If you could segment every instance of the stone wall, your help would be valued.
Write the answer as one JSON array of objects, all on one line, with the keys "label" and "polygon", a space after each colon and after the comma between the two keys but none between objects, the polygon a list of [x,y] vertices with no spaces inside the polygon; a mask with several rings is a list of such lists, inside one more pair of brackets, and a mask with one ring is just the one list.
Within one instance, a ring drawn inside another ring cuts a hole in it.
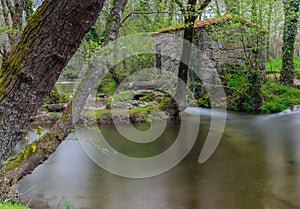
[{"label": "stone wall", "polygon": [[[242,65],[248,62],[255,67],[257,62],[259,70],[265,71],[265,62],[266,58],[265,54],[264,33],[258,31],[257,27],[253,25],[232,23],[230,19],[219,23],[212,24],[196,28],[195,30],[194,43],[198,48],[197,53],[192,53],[191,61],[195,67],[194,71],[201,72],[211,67],[215,68],[219,73],[223,68],[223,67],[229,64],[238,64]],[[172,34],[183,38],[183,30],[177,30],[164,33],[159,33],[154,35],[156,56],[155,65],[158,71],[165,70],[171,71],[177,74],[179,64],[179,60],[181,56],[182,42],[181,38],[175,39],[167,35]],[[172,55],[170,57],[164,55]]]}]

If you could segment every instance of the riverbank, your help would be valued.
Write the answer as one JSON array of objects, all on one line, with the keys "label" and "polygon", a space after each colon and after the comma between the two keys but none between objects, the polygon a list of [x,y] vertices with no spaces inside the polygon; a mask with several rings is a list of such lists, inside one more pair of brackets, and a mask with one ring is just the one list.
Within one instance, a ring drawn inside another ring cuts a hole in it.
[{"label": "riverbank", "polygon": [[[94,104],[88,105],[83,114],[83,118],[89,121],[94,120],[99,125],[116,123],[121,124],[126,124],[131,123],[135,124],[140,123],[148,123],[154,121],[178,119],[176,112],[177,108],[172,98],[161,93],[162,92],[150,91],[145,91],[144,93],[140,92],[137,96],[132,99],[128,99],[124,101],[113,102],[113,97],[107,93],[107,95],[101,94],[99,98],[95,99]],[[262,85],[262,92],[264,99],[263,105],[260,108],[260,113],[265,114],[274,113],[278,113],[300,104],[300,90],[295,87],[287,87],[281,84],[268,82]],[[59,111],[50,111],[44,108],[42,108],[37,115],[34,123],[38,124],[41,123],[47,123],[54,124],[59,118],[63,109]],[[231,111],[239,112],[239,102],[242,90],[238,93],[227,96],[227,109]],[[203,97],[198,100],[199,107],[210,108],[209,94],[204,94]],[[111,113],[111,104],[113,104],[113,114]]]},{"label": "riverbank", "polygon": [[[178,115],[176,115],[177,107],[171,96],[165,93],[155,89],[141,90],[131,90],[121,91],[116,95],[112,86],[110,90],[98,94],[96,98],[88,100],[85,107],[83,118],[90,121],[93,118],[99,125],[116,123],[125,124],[131,123],[135,124],[140,123],[147,123],[153,121],[178,119]],[[277,77],[267,76],[264,81],[261,87],[261,92],[263,99],[261,106],[255,113],[267,114],[272,113],[277,113],[293,107],[300,104],[300,97],[299,80],[295,80],[295,87],[287,87],[279,83]],[[253,112],[251,108],[252,102],[251,98],[247,100],[247,71],[242,71],[230,70],[226,73],[220,74],[226,94],[227,109],[231,111],[240,112]],[[53,90],[43,106],[36,117],[36,123],[53,123],[57,121],[66,105],[68,98],[64,94],[56,93],[57,90]],[[204,92],[197,101],[192,104],[190,102],[189,106],[194,106],[210,108],[210,95]],[[111,85],[107,85],[112,81],[106,81],[106,87]],[[112,115],[111,109],[114,110]]]}]

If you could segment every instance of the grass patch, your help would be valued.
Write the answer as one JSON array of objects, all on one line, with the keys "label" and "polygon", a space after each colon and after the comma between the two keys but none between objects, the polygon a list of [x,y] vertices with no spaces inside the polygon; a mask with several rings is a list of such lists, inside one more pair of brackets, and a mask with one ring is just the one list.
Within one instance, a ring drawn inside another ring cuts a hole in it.
[{"label": "grass patch", "polygon": [[[269,61],[266,62],[266,71],[280,71],[282,66],[282,58],[277,58],[279,59],[273,59]],[[300,57],[295,57],[294,60],[295,65],[295,69],[296,71],[300,71]]]},{"label": "grass patch", "polygon": [[295,105],[296,105],[300,104],[300,90],[294,87],[288,87],[283,85],[279,83],[265,83],[262,87],[262,91],[264,98],[264,103],[260,108],[262,113],[274,113],[281,112]]},{"label": "grass patch", "polygon": [[23,205],[18,204],[14,203],[0,203],[0,208],[3,209],[31,209],[28,207],[26,207]]}]

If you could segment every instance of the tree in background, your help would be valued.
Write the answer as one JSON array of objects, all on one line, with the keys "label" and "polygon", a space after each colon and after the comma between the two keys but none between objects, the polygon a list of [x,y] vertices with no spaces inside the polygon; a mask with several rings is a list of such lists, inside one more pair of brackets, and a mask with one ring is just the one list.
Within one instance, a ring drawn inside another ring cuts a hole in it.
[{"label": "tree in background", "polygon": [[299,16],[299,7],[300,1],[298,0],[283,0],[284,8],[285,19],[284,26],[283,40],[282,55],[282,67],[280,77],[280,82],[288,86],[292,86],[294,82],[294,72],[295,68],[294,63],[294,48],[295,40],[297,33],[297,27]]},{"label": "tree in background", "polygon": [[[182,111],[184,109],[188,106],[187,105],[186,97],[187,93],[186,85],[188,80],[188,75],[189,67],[185,63],[189,63],[191,55],[191,48],[194,38],[194,26],[195,22],[198,17],[200,12],[206,8],[211,1],[212,0],[205,0],[201,1],[198,5],[196,0],[188,0],[187,4],[188,5],[184,6],[183,2],[179,0],[175,0],[184,16],[184,25],[183,38],[186,42],[183,42],[181,57],[179,65],[178,74],[178,80],[176,93],[175,97],[179,103],[178,105]],[[179,80],[184,81],[179,83]]]},{"label": "tree in background", "polygon": [[[1,0],[2,9],[2,13],[4,18],[5,26],[9,40],[10,46],[12,46],[16,43],[18,39],[22,29],[23,17],[24,5],[25,7],[23,0],[16,0],[12,2],[13,1],[7,0]],[[1,50],[6,50],[4,49],[3,49]]]}]

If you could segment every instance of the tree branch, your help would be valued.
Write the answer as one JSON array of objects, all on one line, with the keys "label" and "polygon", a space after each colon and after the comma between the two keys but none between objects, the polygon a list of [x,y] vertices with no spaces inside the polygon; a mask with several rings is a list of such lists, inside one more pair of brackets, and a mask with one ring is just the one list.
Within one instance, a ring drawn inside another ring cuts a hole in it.
[{"label": "tree branch", "polygon": [[201,11],[205,9],[209,4],[212,0],[204,0],[198,9],[199,10]]},{"label": "tree branch", "polygon": [[186,10],[182,2],[183,1],[178,0],[174,0],[174,2],[178,5],[180,10],[182,13],[183,14],[187,13],[186,12]]},{"label": "tree branch", "polygon": [[122,24],[129,18],[133,15],[141,15],[156,14],[168,14],[171,12],[132,12],[126,16],[122,21],[121,24]]},{"label": "tree branch", "polygon": [[12,20],[15,15],[14,11],[14,7],[11,1],[10,0],[6,0],[6,5],[10,13]]}]

